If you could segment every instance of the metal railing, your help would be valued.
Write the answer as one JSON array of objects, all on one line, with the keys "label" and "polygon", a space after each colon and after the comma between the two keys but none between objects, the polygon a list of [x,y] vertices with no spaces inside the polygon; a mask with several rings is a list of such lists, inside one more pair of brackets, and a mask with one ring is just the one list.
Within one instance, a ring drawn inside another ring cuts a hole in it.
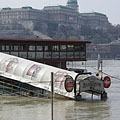
[{"label": "metal railing", "polygon": [[[19,84],[16,85],[14,84],[16,81],[4,78],[6,79],[4,80],[5,79],[0,79],[0,94],[3,95],[7,94],[10,95],[27,96],[25,97],[44,97],[48,98],[48,92],[42,89],[38,88],[35,87],[26,83],[18,82],[17,83]],[[11,82],[13,83],[8,83]],[[28,89],[27,87],[28,85]]]}]

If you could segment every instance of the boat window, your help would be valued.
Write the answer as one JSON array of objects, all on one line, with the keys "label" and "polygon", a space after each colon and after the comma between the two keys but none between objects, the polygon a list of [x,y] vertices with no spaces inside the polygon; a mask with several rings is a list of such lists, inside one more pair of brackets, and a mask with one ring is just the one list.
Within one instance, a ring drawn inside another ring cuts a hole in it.
[{"label": "boat window", "polygon": [[29,51],[35,51],[35,45],[30,45],[29,47]]},{"label": "boat window", "polygon": [[79,51],[80,50],[80,46],[78,45],[74,45],[74,49],[75,51]]},{"label": "boat window", "polygon": [[27,52],[19,52],[19,57],[26,58],[27,58]]},{"label": "boat window", "polygon": [[14,51],[18,51],[18,45],[14,45],[13,47]]},{"label": "boat window", "polygon": [[52,46],[44,46],[44,51],[48,51],[48,52],[52,50]]},{"label": "boat window", "polygon": [[57,45],[53,45],[52,47],[52,51],[59,51],[59,46]]},{"label": "boat window", "polygon": [[80,52],[80,58],[85,58],[86,56],[85,52]]},{"label": "boat window", "polygon": [[79,52],[74,52],[74,58],[79,58]]},{"label": "boat window", "polygon": [[11,45],[9,46],[11,51],[13,51],[13,45]]},{"label": "boat window", "polygon": [[9,49],[9,45],[6,45],[6,51],[10,50]]},{"label": "boat window", "polygon": [[48,46],[46,46],[44,47],[45,51],[48,51]]},{"label": "boat window", "polygon": [[16,56],[18,56],[18,52],[12,52],[9,54]]},{"label": "boat window", "polygon": [[85,51],[85,45],[80,45],[80,51]]},{"label": "boat window", "polygon": [[66,52],[60,52],[60,58],[66,58]]},{"label": "boat window", "polygon": [[43,52],[36,52],[36,58],[39,58],[37,59],[42,58],[43,58]]},{"label": "boat window", "polygon": [[51,52],[45,52],[44,54],[44,58],[51,58]]},{"label": "boat window", "polygon": [[59,52],[52,52],[52,58],[59,58]]},{"label": "boat window", "polygon": [[2,45],[2,51],[6,50],[5,49],[5,45]]},{"label": "boat window", "polygon": [[74,56],[73,57],[73,52],[67,52],[67,58],[73,58]]},{"label": "boat window", "polygon": [[60,45],[60,51],[66,51],[66,45]]},{"label": "boat window", "polygon": [[35,58],[35,52],[28,52],[28,58]]},{"label": "boat window", "polygon": [[26,49],[26,45],[20,45],[19,48],[20,51],[24,51]]},{"label": "boat window", "polygon": [[2,53],[9,54],[10,54],[10,52],[4,52]]},{"label": "boat window", "polygon": [[67,51],[73,51],[74,49],[74,45],[67,45]]},{"label": "boat window", "polygon": [[37,51],[43,51],[43,46],[37,45],[39,46],[36,46]]}]

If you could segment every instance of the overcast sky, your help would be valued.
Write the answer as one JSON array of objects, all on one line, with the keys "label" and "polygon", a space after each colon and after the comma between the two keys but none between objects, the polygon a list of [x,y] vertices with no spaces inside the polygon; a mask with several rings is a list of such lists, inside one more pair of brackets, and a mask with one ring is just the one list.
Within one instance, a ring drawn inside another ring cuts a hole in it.
[{"label": "overcast sky", "polygon": [[[86,12],[99,12],[107,15],[109,19],[110,23],[115,24],[120,24],[120,13],[119,15],[120,9],[120,0],[78,0],[79,6],[79,10],[81,13]],[[7,7],[18,8],[24,6],[30,6],[34,8],[41,9],[45,6],[52,5],[66,5],[66,4],[68,0],[0,0],[0,8]]]}]

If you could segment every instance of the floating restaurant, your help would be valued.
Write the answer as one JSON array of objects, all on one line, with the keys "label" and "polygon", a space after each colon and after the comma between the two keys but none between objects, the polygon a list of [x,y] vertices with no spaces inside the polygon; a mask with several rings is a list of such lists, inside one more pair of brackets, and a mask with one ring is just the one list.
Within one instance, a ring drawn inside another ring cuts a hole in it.
[{"label": "floating restaurant", "polygon": [[86,43],[89,43],[89,41],[73,40],[50,40],[44,39],[46,40],[36,39],[0,39],[0,90],[1,94],[8,93],[12,95],[31,96],[46,97],[50,97],[51,87],[52,80],[51,73],[53,73],[53,80],[55,97],[58,98],[71,99],[78,100],[76,101],[81,100],[82,96],[82,93],[87,93],[89,94],[101,96],[101,99],[107,99],[107,94],[104,88],[108,88],[110,86],[111,82],[109,77],[106,77],[103,81],[101,73],[101,71],[99,71],[97,76],[87,72],[78,72],[65,70],[66,68],[66,62],[69,61],[85,61],[86,59]]}]

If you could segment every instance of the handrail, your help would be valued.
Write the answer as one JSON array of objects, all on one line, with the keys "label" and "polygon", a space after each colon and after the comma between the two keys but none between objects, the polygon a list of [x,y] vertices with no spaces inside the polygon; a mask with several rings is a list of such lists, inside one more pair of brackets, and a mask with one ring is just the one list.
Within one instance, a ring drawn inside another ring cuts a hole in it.
[{"label": "handrail", "polygon": [[[11,90],[18,91],[13,88],[14,87],[20,89],[21,92],[21,90],[26,91],[30,93],[31,92],[38,95],[46,95],[41,93],[42,92],[36,92],[32,90],[27,89],[16,85],[4,82],[5,81],[0,81],[1,84],[4,84],[0,86],[3,86],[8,88],[10,87],[4,86],[7,85],[11,87]],[[22,84],[21,81],[20,83]],[[28,96],[30,96],[29,94]],[[20,94],[21,96],[21,93]]]}]

